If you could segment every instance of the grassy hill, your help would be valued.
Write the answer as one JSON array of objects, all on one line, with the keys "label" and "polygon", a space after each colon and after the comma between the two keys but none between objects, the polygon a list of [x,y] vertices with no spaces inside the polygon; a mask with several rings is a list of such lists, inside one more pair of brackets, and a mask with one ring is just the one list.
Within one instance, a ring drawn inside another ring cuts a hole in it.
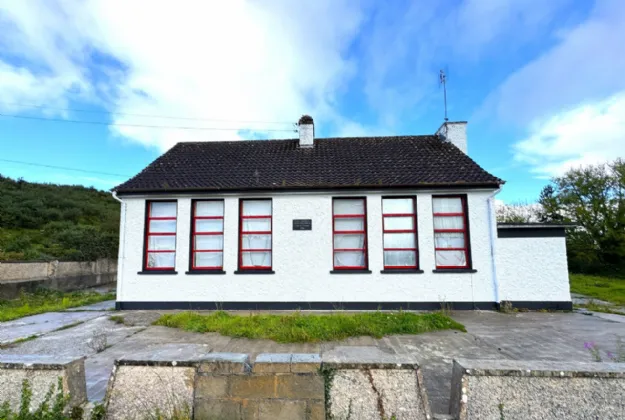
[{"label": "grassy hill", "polygon": [[77,186],[32,183],[21,180],[14,180],[0,175],[0,260],[29,260],[42,259],[91,260],[101,257],[117,257],[120,205],[112,197],[110,193],[92,188]]}]

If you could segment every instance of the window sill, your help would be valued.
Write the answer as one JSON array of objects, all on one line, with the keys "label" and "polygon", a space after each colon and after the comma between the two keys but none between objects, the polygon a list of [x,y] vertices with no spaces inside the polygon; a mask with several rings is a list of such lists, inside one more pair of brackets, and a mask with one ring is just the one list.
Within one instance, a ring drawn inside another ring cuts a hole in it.
[{"label": "window sill", "polygon": [[140,271],[136,274],[143,275],[174,275],[178,274],[178,272],[173,270],[142,270],[144,271]]},{"label": "window sill", "polygon": [[330,271],[330,274],[369,274],[373,273],[370,270],[366,269],[350,269],[342,270],[338,269],[340,270],[334,270]]},{"label": "window sill", "polygon": [[424,271],[419,269],[384,269],[386,270],[381,270],[380,273],[385,274],[420,274],[424,273]]},{"label": "window sill", "polygon": [[221,275],[226,274],[226,272],[222,270],[191,270],[184,273],[187,275]]},{"label": "window sill", "polygon": [[478,271],[474,269],[462,268],[458,268],[460,269],[436,269],[431,271],[434,273],[475,273]]},{"label": "window sill", "polygon": [[233,272],[236,275],[248,275],[263,274],[275,274],[275,271],[271,270],[238,270]]}]

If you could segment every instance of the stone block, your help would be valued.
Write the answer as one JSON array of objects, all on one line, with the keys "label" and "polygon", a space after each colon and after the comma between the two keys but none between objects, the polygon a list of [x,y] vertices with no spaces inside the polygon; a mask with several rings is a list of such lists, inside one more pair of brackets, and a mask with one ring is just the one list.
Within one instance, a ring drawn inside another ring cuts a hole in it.
[{"label": "stone block", "polygon": [[326,418],[325,407],[325,403],[322,399],[321,401],[308,401],[308,407],[307,405],[308,415],[308,420],[325,420]]},{"label": "stone block", "polygon": [[69,397],[69,405],[74,406],[83,404],[87,401],[84,358],[75,359],[59,357],[32,355],[13,355],[11,356],[0,356],[0,404],[6,401],[14,411],[19,407],[21,396],[22,381],[28,380],[30,384],[32,393],[31,408],[39,406],[52,386],[55,395],[60,381],[63,393]]},{"label": "stone block", "polygon": [[394,418],[398,420],[423,420],[430,419],[431,415],[421,376],[419,371],[410,369],[354,369],[338,370],[333,373],[329,386],[329,418],[347,418],[350,412],[353,418],[367,420],[378,420],[382,418]]},{"label": "stone block", "polygon": [[259,410],[260,402],[257,400],[252,400],[244,399],[240,400],[241,404],[241,408],[242,420],[259,420],[260,415]]},{"label": "stone block", "polygon": [[260,413],[259,420],[307,420],[306,411],[306,402],[302,401],[274,400],[266,400],[260,402],[259,415]]},{"label": "stone block", "polygon": [[271,375],[237,375],[229,377],[230,385],[230,395],[237,398],[276,398],[278,395],[277,391],[278,387],[277,382],[278,376],[269,374]]},{"label": "stone block", "polygon": [[614,363],[588,363],[500,360],[454,360],[450,404],[450,412],[457,420],[467,420],[491,418],[522,419],[592,419],[613,420],[625,418],[625,365]]},{"label": "stone block", "polygon": [[194,419],[211,420],[244,420],[242,409],[242,404],[238,401],[223,399],[196,399],[194,405]]},{"label": "stone block", "polygon": [[255,373],[289,373],[292,355],[288,353],[264,353],[258,355],[255,360],[252,371]]},{"label": "stone block", "polygon": [[217,376],[209,375],[197,375],[195,385],[195,399],[202,398],[219,398],[228,396],[228,377],[221,375]]},{"label": "stone block", "polygon": [[107,420],[141,420],[145,418],[146,412],[152,412],[158,410],[167,418],[171,417],[175,411],[182,412],[192,409],[196,367],[151,366],[149,361],[146,365],[118,365],[114,369],[107,394]]},{"label": "stone block", "polygon": [[199,366],[198,373],[224,374],[228,375],[233,374],[246,374],[250,372],[251,368],[248,354],[234,353],[208,353],[203,359]]},{"label": "stone block", "polygon": [[310,354],[293,354],[291,361],[291,372],[296,373],[314,373],[318,372],[321,366],[321,358],[319,354],[312,353]]},{"label": "stone block", "polygon": [[324,378],[318,375],[308,374],[292,374],[290,375],[282,375],[276,376],[276,393],[278,398],[299,399],[324,399]]}]

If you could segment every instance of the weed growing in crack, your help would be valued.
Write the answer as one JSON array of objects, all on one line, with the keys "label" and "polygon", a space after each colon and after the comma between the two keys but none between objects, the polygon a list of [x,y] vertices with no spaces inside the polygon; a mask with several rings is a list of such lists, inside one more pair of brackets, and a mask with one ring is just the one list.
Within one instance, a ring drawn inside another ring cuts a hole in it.
[{"label": "weed growing in crack", "polygon": [[615,363],[625,363],[625,344],[621,337],[616,337],[616,347],[614,352],[608,351],[604,351],[605,355],[603,355],[601,350],[597,344],[593,342],[584,342],[584,348],[590,352],[593,361],[597,362],[601,362],[605,361]]}]

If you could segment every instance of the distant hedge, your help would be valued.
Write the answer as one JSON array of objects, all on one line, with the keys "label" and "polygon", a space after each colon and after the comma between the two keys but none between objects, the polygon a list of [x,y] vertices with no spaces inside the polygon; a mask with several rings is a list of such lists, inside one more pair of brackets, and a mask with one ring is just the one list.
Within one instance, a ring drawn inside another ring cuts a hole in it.
[{"label": "distant hedge", "polygon": [[0,260],[35,260],[50,259],[73,260],[93,260],[99,258],[117,258],[120,205],[108,192],[80,186],[32,183],[20,179],[16,180],[0,175]]}]

